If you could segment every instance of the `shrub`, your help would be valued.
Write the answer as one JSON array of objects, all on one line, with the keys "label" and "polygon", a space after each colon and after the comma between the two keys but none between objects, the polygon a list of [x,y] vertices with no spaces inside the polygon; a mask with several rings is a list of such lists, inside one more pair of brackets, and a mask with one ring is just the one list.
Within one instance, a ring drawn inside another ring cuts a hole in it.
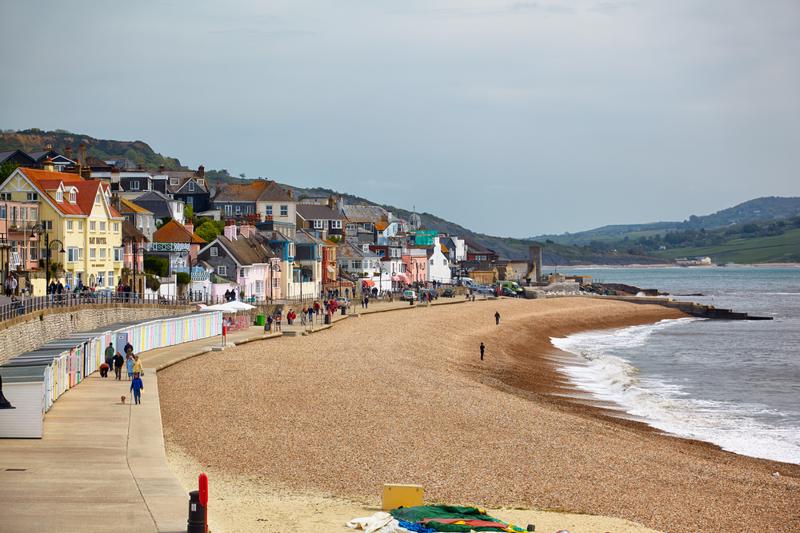
[{"label": "shrub", "polygon": [[165,257],[152,255],[144,256],[144,269],[146,273],[153,274],[162,277],[166,277],[169,272],[169,260]]},{"label": "shrub", "polygon": [[184,272],[178,272],[176,276],[178,285],[188,285],[190,281],[190,276],[188,273]]}]

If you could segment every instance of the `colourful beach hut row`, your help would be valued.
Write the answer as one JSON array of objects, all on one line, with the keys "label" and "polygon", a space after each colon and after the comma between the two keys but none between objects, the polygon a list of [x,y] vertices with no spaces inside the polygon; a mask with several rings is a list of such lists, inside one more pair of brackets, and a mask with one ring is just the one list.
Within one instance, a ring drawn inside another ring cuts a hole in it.
[{"label": "colourful beach hut row", "polygon": [[119,324],[88,332],[75,333],[64,338],[48,342],[36,350],[19,355],[0,366],[4,394],[15,409],[0,409],[0,438],[42,438],[44,415],[59,397],[97,370],[104,360],[105,349],[111,342],[117,351],[123,354],[125,344],[129,342],[137,353],[218,335],[222,328],[222,313],[217,311],[199,313],[138,323]]}]

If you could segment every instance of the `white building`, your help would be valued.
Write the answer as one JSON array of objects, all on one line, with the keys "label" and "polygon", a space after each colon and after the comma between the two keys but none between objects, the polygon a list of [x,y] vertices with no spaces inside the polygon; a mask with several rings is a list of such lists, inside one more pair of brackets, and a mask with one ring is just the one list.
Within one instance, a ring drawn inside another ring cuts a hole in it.
[{"label": "white building", "polygon": [[428,253],[428,258],[427,281],[434,281],[442,283],[451,283],[451,269],[449,260],[442,251],[442,247],[438,236],[434,238],[434,244]]}]

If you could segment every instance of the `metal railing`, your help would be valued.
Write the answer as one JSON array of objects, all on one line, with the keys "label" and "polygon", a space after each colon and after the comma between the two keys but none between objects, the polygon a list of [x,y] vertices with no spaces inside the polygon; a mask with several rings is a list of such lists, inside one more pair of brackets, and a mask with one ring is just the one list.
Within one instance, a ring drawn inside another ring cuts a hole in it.
[{"label": "metal railing", "polygon": [[169,297],[154,295],[141,296],[131,293],[112,292],[95,293],[86,291],[79,293],[67,293],[36,297],[20,297],[0,307],[0,322],[4,321],[45,309],[63,309],[80,306],[91,305],[126,304],[161,306],[185,306],[194,303],[185,297]]}]

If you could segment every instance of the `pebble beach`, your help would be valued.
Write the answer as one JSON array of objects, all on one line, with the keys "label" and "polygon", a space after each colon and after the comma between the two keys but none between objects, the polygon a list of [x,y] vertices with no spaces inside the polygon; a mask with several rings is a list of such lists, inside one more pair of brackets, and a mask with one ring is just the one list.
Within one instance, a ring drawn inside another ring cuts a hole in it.
[{"label": "pebble beach", "polygon": [[[570,531],[770,531],[800,531],[800,467],[732,454],[705,443],[669,437],[578,396],[557,369],[559,359],[569,356],[554,349],[548,339],[584,330],[629,326],[682,316],[664,307],[582,298],[484,301],[352,317],[325,331],[308,336],[262,341],[189,359],[158,373],[165,439],[173,468],[187,483],[200,467],[218,476],[223,490],[215,496],[220,513],[213,531],[346,531],[342,522],[377,508],[383,483],[412,483],[424,486],[427,501],[516,510],[506,518],[534,524],[534,511],[547,510],[611,518],[612,523],[575,524]],[[327,517],[340,529],[301,526]],[[480,341],[487,346],[485,361],[479,359]],[[574,515],[561,515],[566,529]],[[500,326],[494,325],[495,310],[502,315]],[[287,524],[293,519],[300,525],[295,530]]]}]

